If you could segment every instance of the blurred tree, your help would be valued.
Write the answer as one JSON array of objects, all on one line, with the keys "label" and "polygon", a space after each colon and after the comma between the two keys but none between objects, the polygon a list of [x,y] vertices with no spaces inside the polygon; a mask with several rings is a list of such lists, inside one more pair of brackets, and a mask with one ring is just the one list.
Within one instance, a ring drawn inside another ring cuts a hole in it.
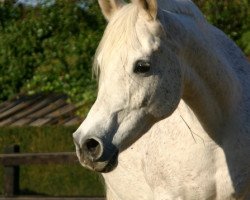
[{"label": "blurred tree", "polygon": [[41,91],[52,91],[63,92],[69,95],[72,101],[79,102],[91,102],[94,98],[94,89],[96,84],[91,78],[91,69],[92,57],[102,34],[105,23],[99,11],[98,5],[93,1],[83,0],[79,1],[75,0],[61,1],[57,0],[52,6],[41,6],[34,8],[30,7],[14,6],[9,3],[1,7],[0,16],[1,21],[0,36],[0,100],[4,100],[18,93],[23,92],[33,93]]}]

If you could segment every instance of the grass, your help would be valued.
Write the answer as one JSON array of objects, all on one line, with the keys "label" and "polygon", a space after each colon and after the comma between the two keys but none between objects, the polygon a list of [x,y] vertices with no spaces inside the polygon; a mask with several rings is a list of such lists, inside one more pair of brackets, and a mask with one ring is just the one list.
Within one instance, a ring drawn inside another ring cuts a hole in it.
[{"label": "grass", "polygon": [[[70,165],[46,165],[20,166],[20,194],[24,195],[35,194],[53,196],[104,196],[104,189],[101,176],[96,173],[91,172],[85,169],[78,164],[74,164]],[[7,128],[0,128],[0,152],[3,153],[5,147],[15,144],[20,145],[21,152],[66,152],[75,150],[72,140],[72,134],[76,129],[76,127],[68,127],[50,126],[52,127],[33,128],[35,127]],[[3,168],[1,165],[0,170],[0,194],[3,194]]]}]

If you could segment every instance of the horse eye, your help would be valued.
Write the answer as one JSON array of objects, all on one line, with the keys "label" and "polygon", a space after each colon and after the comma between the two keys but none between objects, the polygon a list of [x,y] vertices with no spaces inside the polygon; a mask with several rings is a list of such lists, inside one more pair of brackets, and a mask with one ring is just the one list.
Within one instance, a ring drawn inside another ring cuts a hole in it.
[{"label": "horse eye", "polygon": [[149,61],[142,60],[138,60],[135,64],[134,69],[134,73],[145,73],[149,71],[151,66]]}]

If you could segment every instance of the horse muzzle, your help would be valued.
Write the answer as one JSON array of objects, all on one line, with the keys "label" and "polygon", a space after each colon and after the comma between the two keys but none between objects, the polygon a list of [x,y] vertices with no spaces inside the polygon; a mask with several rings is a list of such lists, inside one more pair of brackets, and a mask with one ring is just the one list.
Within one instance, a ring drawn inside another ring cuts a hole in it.
[{"label": "horse muzzle", "polygon": [[98,138],[94,137],[91,138],[83,139],[80,145],[77,141],[73,140],[76,146],[76,152],[79,160],[82,165],[87,168],[91,170],[103,173],[107,173],[111,171],[117,166],[118,158],[118,149],[113,145],[112,144],[108,145],[104,145],[102,141]]}]

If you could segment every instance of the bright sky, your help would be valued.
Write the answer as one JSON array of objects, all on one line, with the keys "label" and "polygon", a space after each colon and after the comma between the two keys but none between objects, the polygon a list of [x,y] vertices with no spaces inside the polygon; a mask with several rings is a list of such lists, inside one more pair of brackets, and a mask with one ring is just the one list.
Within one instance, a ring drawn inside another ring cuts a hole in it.
[{"label": "bright sky", "polygon": [[[35,7],[36,6],[42,4],[46,6],[49,6],[54,4],[55,2],[55,0],[17,0],[16,4],[24,4],[26,5]],[[85,3],[87,2],[83,3],[85,2],[79,3],[81,2],[77,3],[78,6],[83,9],[88,9],[88,5]],[[88,0],[90,1],[92,0]]]},{"label": "bright sky", "polygon": [[50,5],[54,3],[56,1],[54,0],[18,0],[17,3],[18,4],[22,3],[20,4],[25,4],[31,6],[37,6],[37,5],[46,3],[46,5]]}]

